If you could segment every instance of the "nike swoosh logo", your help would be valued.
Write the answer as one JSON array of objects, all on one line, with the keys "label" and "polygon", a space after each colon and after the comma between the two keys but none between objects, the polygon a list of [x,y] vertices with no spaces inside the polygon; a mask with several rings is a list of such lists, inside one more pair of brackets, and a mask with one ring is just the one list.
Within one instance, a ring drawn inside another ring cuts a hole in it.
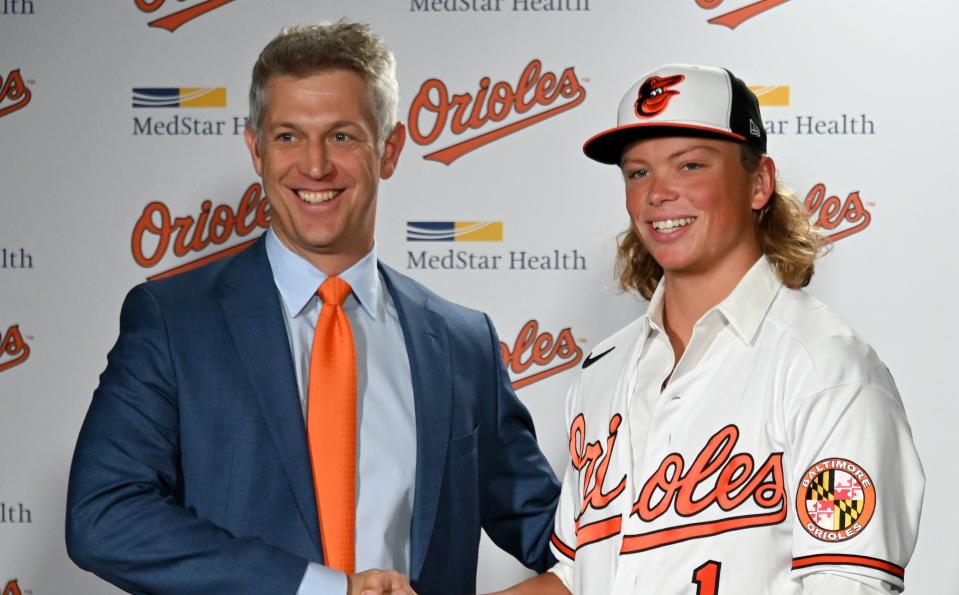
[{"label": "nike swoosh logo", "polygon": [[605,356],[615,349],[615,346],[594,357],[591,353],[587,356],[583,363],[582,368],[586,369],[597,361]]}]

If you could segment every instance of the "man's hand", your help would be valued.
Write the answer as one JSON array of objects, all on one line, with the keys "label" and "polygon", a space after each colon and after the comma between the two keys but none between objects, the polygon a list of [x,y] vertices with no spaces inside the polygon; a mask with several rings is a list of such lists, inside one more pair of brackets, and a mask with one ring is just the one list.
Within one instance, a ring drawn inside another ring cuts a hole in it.
[{"label": "man's hand", "polygon": [[394,571],[388,571],[376,569],[372,569],[356,574],[347,576],[348,584],[348,590],[347,595],[417,595],[410,586],[407,578],[401,574]]},{"label": "man's hand", "polygon": [[558,576],[552,572],[547,572],[505,590],[489,594],[490,595],[570,595],[570,591]]}]

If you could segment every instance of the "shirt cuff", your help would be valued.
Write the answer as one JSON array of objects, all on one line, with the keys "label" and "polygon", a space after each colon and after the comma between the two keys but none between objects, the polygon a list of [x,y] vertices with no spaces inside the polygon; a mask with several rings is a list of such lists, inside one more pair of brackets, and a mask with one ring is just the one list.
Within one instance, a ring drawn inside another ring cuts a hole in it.
[{"label": "shirt cuff", "polygon": [[311,562],[308,565],[298,589],[295,595],[347,595],[348,582],[345,573]]},{"label": "shirt cuff", "polygon": [[557,562],[554,566],[549,569],[548,572],[552,573],[558,577],[570,593],[574,592],[573,584],[574,582],[574,569],[571,565],[565,564],[562,562]]}]

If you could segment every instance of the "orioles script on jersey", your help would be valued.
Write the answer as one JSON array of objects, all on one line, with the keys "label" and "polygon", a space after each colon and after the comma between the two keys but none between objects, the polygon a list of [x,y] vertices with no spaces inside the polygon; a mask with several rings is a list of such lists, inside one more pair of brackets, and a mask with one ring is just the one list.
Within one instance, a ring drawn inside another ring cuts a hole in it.
[{"label": "orioles script on jersey", "polygon": [[[419,145],[429,145],[436,141],[447,127],[456,136],[470,130],[480,130],[492,123],[501,122],[514,113],[525,114],[536,106],[550,106],[562,99],[559,105],[426,155],[424,159],[438,161],[447,165],[469,152],[580,105],[586,99],[586,92],[580,83],[572,67],[566,69],[559,75],[542,71],[542,62],[534,58],[524,69],[515,86],[503,81],[492,83],[490,77],[482,77],[475,96],[469,93],[451,95],[443,80],[431,79],[424,82],[411,105],[408,120],[409,136]],[[429,125],[429,114],[434,115]]]},{"label": "orioles script on jersey", "polygon": [[[269,228],[269,205],[260,183],[253,183],[246,190],[240,200],[235,211],[229,205],[221,204],[214,207],[209,199],[202,202],[200,214],[196,218],[189,216],[172,218],[170,207],[159,201],[150,202],[144,209],[134,227],[131,239],[131,247],[134,260],[141,266],[147,268],[154,266],[161,261],[172,243],[174,254],[179,257],[202,251],[211,244],[219,245],[225,243],[235,235],[241,237],[248,235],[258,228]],[[191,269],[241,250],[254,240],[250,240],[150,277],[151,281]]]},{"label": "orioles script on jersey", "polygon": [[[689,518],[692,522],[642,534],[624,535],[621,550],[623,554],[635,553],[691,539],[742,529],[781,523],[786,519],[786,497],[781,453],[771,453],[758,467],[749,453],[733,453],[741,433],[736,425],[728,425],[714,434],[687,468],[687,462],[681,454],[673,453],[665,457],[653,475],[645,482],[630,512],[651,523],[673,509],[678,516]],[[605,449],[600,442],[585,443],[586,428],[584,416],[580,414],[573,420],[570,430],[571,465],[581,472],[583,503],[577,519],[577,549],[618,534],[622,527],[622,517],[618,514],[603,520],[580,526],[579,519],[589,509],[600,510],[610,505],[625,490],[625,475],[610,490],[604,490],[605,478],[622,418],[618,413],[612,417]],[[750,500],[767,512],[743,515],[732,514],[710,521],[696,521],[694,517],[712,507],[717,507],[727,513],[733,513]],[[703,495],[699,486],[705,486],[710,489]]]},{"label": "orioles script on jersey", "polygon": [[609,506],[624,490],[626,486],[625,474],[612,489],[604,492],[605,479],[614,449],[622,416],[617,413],[611,419],[609,425],[609,435],[604,448],[599,441],[586,443],[586,424],[583,414],[579,414],[571,423],[569,448],[571,459],[571,465],[582,474],[582,504],[576,520],[577,549],[620,533],[622,522],[622,516],[618,514],[605,519],[584,525],[579,525],[583,515],[588,509],[601,510]]}]

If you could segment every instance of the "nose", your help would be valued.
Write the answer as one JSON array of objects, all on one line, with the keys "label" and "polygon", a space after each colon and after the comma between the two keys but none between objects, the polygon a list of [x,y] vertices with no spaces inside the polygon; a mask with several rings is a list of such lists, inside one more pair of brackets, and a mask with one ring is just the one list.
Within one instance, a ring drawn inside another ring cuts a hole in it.
[{"label": "nose", "polygon": [[328,148],[322,140],[316,139],[307,143],[301,159],[300,167],[301,173],[315,179],[322,179],[331,173],[333,168],[329,156]]},{"label": "nose", "polygon": [[653,206],[659,206],[669,201],[676,199],[677,194],[673,185],[667,175],[654,175],[651,178],[647,188],[647,194],[646,199],[648,203]]}]

